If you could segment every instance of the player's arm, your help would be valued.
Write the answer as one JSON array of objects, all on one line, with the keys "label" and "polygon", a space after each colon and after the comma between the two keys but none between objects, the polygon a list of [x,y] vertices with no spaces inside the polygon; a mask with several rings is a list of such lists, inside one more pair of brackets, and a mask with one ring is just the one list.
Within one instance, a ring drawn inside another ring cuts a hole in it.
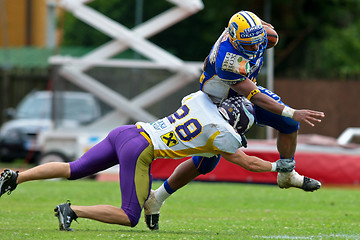
[{"label": "player's arm", "polygon": [[253,103],[263,108],[276,114],[282,115],[281,114],[284,108],[284,106],[275,101],[275,100],[267,95],[260,92],[254,82],[247,78],[246,79],[231,86],[232,89],[238,93],[246,97]]},{"label": "player's arm", "polygon": [[299,122],[304,122],[310,125],[310,126],[314,126],[314,122],[322,122],[319,118],[323,118],[325,116],[323,112],[314,111],[305,109],[306,110],[296,110],[280,104],[276,101],[267,95],[260,92],[254,82],[247,78],[246,79],[231,86],[232,89],[238,93],[248,98],[250,101],[258,106],[276,114],[292,118]]},{"label": "player's arm", "polygon": [[291,159],[280,159],[273,163],[262,159],[255,156],[249,156],[239,149],[237,149],[235,153],[231,153],[221,152],[222,157],[226,160],[242,167],[247,170],[254,172],[266,172],[270,171],[283,172],[291,172],[295,167],[295,161]]}]

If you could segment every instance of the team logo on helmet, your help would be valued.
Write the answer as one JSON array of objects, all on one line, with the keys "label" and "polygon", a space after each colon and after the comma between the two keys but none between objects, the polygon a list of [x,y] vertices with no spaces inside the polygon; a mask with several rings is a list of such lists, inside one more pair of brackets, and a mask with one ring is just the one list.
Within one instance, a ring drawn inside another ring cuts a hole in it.
[{"label": "team logo on helmet", "polygon": [[236,33],[238,30],[238,26],[236,22],[232,22],[229,27],[229,34],[231,37],[236,39]]},{"label": "team logo on helmet", "polygon": [[263,33],[264,31],[263,27],[261,26],[263,25],[256,25],[256,26],[245,29],[244,30],[244,31],[240,33],[240,38],[250,38],[257,37]]}]

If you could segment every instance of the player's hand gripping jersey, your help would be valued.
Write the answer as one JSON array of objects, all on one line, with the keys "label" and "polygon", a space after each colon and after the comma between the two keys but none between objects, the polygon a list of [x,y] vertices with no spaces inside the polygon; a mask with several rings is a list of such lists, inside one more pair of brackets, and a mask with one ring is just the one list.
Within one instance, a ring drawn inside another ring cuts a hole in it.
[{"label": "player's hand gripping jersey", "polygon": [[136,123],[142,126],[144,130],[148,133],[152,141],[154,148],[154,154],[155,158],[182,158],[190,155],[211,157],[221,152],[233,153],[242,146],[242,141],[241,137],[220,114],[217,108],[205,93],[199,91],[185,97],[182,101],[182,106],[173,114],[150,124],[148,123]]},{"label": "player's hand gripping jersey", "polygon": [[[200,89],[211,96],[214,102],[218,103],[221,99],[236,95],[235,91],[231,90],[230,85],[242,81],[246,78],[248,78],[255,82],[256,82],[257,77],[263,63],[263,59],[262,54],[250,60],[246,59],[239,51],[234,48],[229,39],[229,35],[228,28],[226,28],[214,45],[209,55],[205,61],[204,71],[200,79]],[[262,44],[266,45],[266,41]]]}]

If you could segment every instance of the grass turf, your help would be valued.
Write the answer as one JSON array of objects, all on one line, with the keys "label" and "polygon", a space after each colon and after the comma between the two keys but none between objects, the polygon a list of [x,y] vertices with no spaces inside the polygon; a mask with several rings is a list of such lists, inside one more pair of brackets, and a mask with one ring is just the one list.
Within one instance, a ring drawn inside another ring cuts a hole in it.
[{"label": "grass turf", "polygon": [[[119,238],[134,239],[360,239],[359,231],[360,227],[360,189],[323,188],[313,193],[308,193],[298,189],[283,190],[274,185],[257,185],[233,183],[215,183],[193,182],[173,195],[163,206],[160,218],[160,231],[152,232],[146,228],[143,217],[135,228],[106,224],[86,219],[79,219],[79,224],[73,222],[72,227],[76,232],[58,232],[58,221],[54,216],[53,207],[70,199],[74,205],[84,205],[107,204],[121,206],[121,197],[118,183],[110,182],[98,182],[90,180],[80,180],[78,181],[42,181],[28,182],[21,185],[9,196],[5,195],[0,198],[0,239],[115,239]],[[162,182],[154,182],[153,189],[157,188]]]}]

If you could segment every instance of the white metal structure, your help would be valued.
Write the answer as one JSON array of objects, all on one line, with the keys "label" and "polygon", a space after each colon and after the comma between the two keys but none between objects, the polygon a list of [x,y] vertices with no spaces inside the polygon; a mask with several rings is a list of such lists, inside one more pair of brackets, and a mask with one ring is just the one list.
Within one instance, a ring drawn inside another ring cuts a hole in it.
[{"label": "white metal structure", "polygon": [[[154,121],[156,117],[142,109],[153,104],[188,84],[190,82],[200,77],[202,63],[196,62],[185,62],[145,39],[158,33],[204,8],[201,0],[166,0],[176,5],[176,6],[157,16],[137,26],[131,30],[89,7],[84,4],[91,1],[79,0],[63,0],[59,2],[60,6],[73,13],[74,16],[107,35],[113,39],[113,40],[103,45],[81,58],[77,58],[58,56],[54,56],[49,59],[50,63],[61,65],[60,74],[73,83],[90,92],[108,104],[116,109],[107,120],[116,119],[116,126],[126,123],[129,117],[135,120],[144,121]],[[174,72],[174,75],[137,96],[130,101],[111,89],[105,86],[95,79],[83,72],[95,65],[100,66],[125,67],[148,68],[163,68]],[[149,59],[149,61],[131,60],[111,60],[109,58],[127,49],[130,48]]]},{"label": "white metal structure", "polygon": [[[185,62],[145,39],[158,33],[204,8],[201,0],[167,0],[176,6],[137,26],[131,30],[116,22],[86,5],[90,1],[82,0],[63,0],[56,2],[62,7],[79,19],[112,38],[113,40],[99,47],[81,58],[76,58],[69,56],[54,56],[49,59],[50,64],[59,65],[59,73],[68,80],[86,91],[90,92],[115,109],[111,112],[93,124],[85,128],[80,128],[75,131],[67,129],[56,129],[39,135],[39,141],[43,147],[43,154],[39,162],[44,163],[50,161],[74,160],[80,156],[88,149],[106,136],[107,132],[116,127],[127,123],[130,118],[136,121],[152,122],[158,118],[143,109],[155,103],[200,77],[202,62]],[[175,74],[130,100],[121,95],[85,73],[85,71],[94,66],[123,67],[166,69]],[[150,60],[129,60],[109,59],[112,57],[130,48]]]},{"label": "white metal structure", "polygon": [[352,138],[355,136],[360,136],[360,128],[348,128],[338,137],[337,142],[342,145],[345,145],[351,142]]}]

